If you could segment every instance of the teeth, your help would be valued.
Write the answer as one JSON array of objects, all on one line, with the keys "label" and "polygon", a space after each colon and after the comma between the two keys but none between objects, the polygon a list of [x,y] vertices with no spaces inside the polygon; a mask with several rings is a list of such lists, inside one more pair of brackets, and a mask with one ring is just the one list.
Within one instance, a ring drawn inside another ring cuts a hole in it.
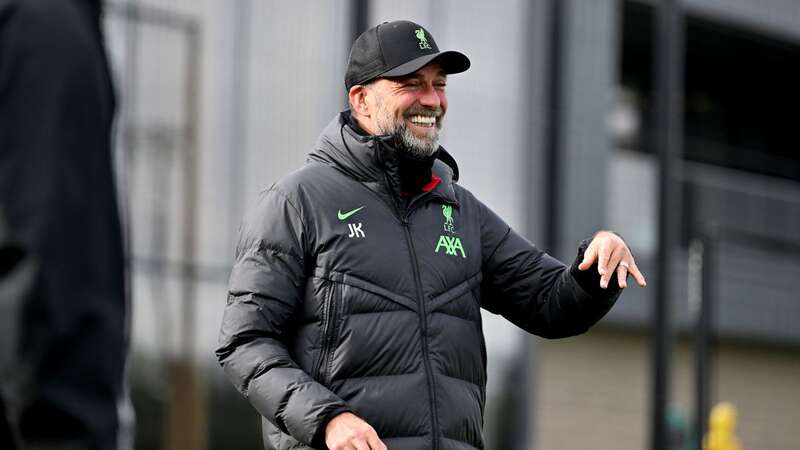
[{"label": "teeth", "polygon": [[436,120],[436,118],[432,116],[415,115],[411,117],[411,119],[412,123],[424,125],[431,125],[435,124]]}]

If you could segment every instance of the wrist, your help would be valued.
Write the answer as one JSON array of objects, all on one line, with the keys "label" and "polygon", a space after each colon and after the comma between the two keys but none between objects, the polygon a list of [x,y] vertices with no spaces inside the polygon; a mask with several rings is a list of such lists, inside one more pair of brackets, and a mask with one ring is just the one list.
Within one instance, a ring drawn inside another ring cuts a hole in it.
[{"label": "wrist", "polygon": [[329,430],[328,429],[335,418],[347,413],[352,414],[351,409],[345,406],[340,407],[332,410],[322,419],[315,435],[312,441],[312,446],[315,448],[326,448],[325,440]]}]

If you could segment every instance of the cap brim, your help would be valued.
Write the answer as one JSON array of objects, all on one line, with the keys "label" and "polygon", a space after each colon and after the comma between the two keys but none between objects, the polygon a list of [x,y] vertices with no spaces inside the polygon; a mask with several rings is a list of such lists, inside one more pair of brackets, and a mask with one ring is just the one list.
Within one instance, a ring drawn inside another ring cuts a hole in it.
[{"label": "cap brim", "polygon": [[467,56],[457,51],[446,51],[427,55],[416,58],[379,75],[374,78],[391,77],[399,77],[409,75],[417,71],[423,67],[434,62],[439,64],[446,74],[454,74],[463,72],[469,69],[471,63]]}]

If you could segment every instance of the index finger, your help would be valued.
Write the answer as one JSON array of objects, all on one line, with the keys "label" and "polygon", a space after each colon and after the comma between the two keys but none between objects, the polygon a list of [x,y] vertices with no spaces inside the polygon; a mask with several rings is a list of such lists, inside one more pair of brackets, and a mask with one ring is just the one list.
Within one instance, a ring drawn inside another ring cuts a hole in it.
[{"label": "index finger", "polygon": [[583,261],[578,265],[578,269],[583,271],[591,267],[595,261],[597,256],[597,245],[594,240],[593,240],[586,249],[584,253]]}]

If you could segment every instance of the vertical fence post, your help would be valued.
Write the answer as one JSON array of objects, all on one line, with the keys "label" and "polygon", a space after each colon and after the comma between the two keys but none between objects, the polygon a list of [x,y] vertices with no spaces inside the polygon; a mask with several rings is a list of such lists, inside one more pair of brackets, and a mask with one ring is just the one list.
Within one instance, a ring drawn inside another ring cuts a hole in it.
[{"label": "vertical fence post", "polygon": [[700,296],[695,315],[695,387],[696,391],[695,402],[695,445],[697,449],[702,449],[702,440],[708,428],[708,415],[710,411],[710,397],[711,349],[713,337],[713,319],[714,297],[713,281],[717,272],[715,256],[716,252],[716,233],[712,229],[702,234],[697,240],[700,251],[700,265],[699,270]]},{"label": "vertical fence post", "polygon": [[666,450],[669,442],[666,416],[670,393],[670,363],[672,340],[670,321],[671,275],[672,253],[677,243],[678,225],[681,206],[677,181],[681,179],[677,174],[680,164],[683,132],[681,99],[683,92],[683,78],[684,58],[682,14],[677,0],[662,0],[657,7],[655,46],[654,51],[655,59],[654,76],[655,96],[654,145],[659,158],[660,175],[659,180],[658,253],[655,300],[653,315],[652,362],[651,449],[656,450]]}]

